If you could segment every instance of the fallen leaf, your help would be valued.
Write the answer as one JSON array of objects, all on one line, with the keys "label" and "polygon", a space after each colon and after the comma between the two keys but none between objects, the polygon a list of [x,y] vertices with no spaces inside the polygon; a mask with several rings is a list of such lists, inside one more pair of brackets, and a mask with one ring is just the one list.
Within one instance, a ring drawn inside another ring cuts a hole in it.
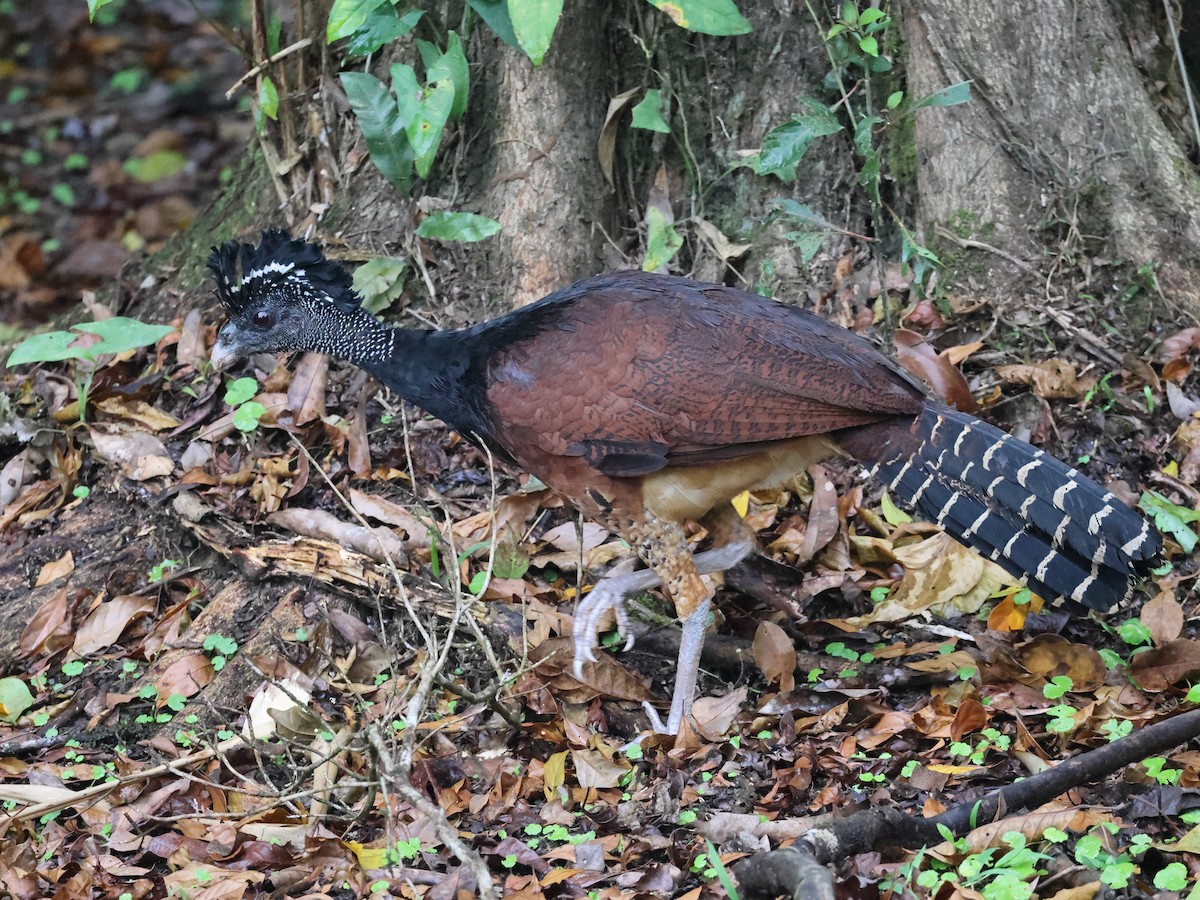
[{"label": "fallen leaf", "polygon": [[309,352],[303,355],[296,367],[287,391],[287,406],[295,415],[295,424],[304,425],[324,417],[326,413],[325,403],[328,374],[328,356],[319,353]]},{"label": "fallen leaf", "polygon": [[96,404],[97,409],[109,415],[134,422],[152,431],[160,431],[178,428],[180,424],[179,420],[141,400],[128,400],[117,397],[109,397]]},{"label": "fallen leaf", "polygon": [[[1066,676],[1071,678],[1073,691],[1091,691],[1104,684],[1107,668],[1098,652],[1091,646],[1071,642],[1059,635],[1051,634],[1042,634],[1015,649],[1014,656],[1024,669],[1037,678],[1049,680],[1057,676]],[[1034,684],[1034,688],[1040,688],[1040,684]]]},{"label": "fallen leaf", "polygon": [[961,703],[956,711],[951,728],[951,738],[955,741],[961,741],[964,736],[980,731],[988,725],[989,717],[986,708],[977,700],[973,698],[968,698]]},{"label": "fallen leaf", "polygon": [[166,705],[168,699],[173,695],[192,696],[210,683],[215,675],[210,658],[200,652],[187,654],[174,661],[157,678],[157,704],[160,708]]},{"label": "fallen leaf", "polygon": [[1150,632],[1156,645],[1163,645],[1178,638],[1182,632],[1184,621],[1184,611],[1175,598],[1173,591],[1167,590],[1161,592],[1144,605],[1140,614],[1140,621]]},{"label": "fallen leaf", "polygon": [[745,255],[751,247],[751,243],[734,243],[716,226],[704,219],[695,219],[699,231],[703,238],[710,244],[717,255],[723,261],[735,260]]},{"label": "fallen leaf", "polygon": [[1078,399],[1084,395],[1084,388],[1079,384],[1074,366],[1068,361],[1058,358],[1050,358],[1039,363],[1001,366],[995,368],[996,373],[1007,382],[1028,385],[1037,396],[1046,399]]},{"label": "fallen leaf", "polygon": [[152,478],[169,475],[174,471],[174,463],[162,442],[149,433],[142,431],[133,431],[122,433],[106,433],[91,427],[90,432],[97,454],[107,461],[116,465],[125,476],[135,481],[144,481]]},{"label": "fallen leaf", "polygon": [[1154,692],[1162,691],[1175,684],[1200,672],[1200,643],[1190,640],[1178,639],[1133,656],[1130,662],[1130,668],[1136,682],[1143,690]]},{"label": "fallen leaf", "polygon": [[947,358],[936,353],[933,347],[919,334],[907,329],[897,329],[894,336],[897,360],[908,370],[925,382],[939,398],[948,404],[964,412],[977,412],[978,406],[963,375]]},{"label": "fallen leaf", "polygon": [[778,683],[782,692],[791,692],[795,687],[794,675],[797,662],[796,649],[794,643],[780,626],[771,621],[761,621],[757,627],[753,642],[753,654],[755,662],[768,683]]},{"label": "fallen leaf", "polygon": [[599,789],[616,787],[629,770],[629,766],[616,764],[599,751],[591,750],[572,750],[570,751],[574,767],[577,783],[585,789]]},{"label": "fallen leaf", "polygon": [[76,633],[72,650],[81,657],[89,656],[117,643],[121,635],[133,619],[139,616],[153,614],[157,607],[157,601],[149,596],[121,595],[101,603],[86,616]]},{"label": "fallen leaf", "polygon": [[75,569],[72,552],[68,549],[61,557],[43,565],[35,581],[35,587],[41,587],[69,574]]}]

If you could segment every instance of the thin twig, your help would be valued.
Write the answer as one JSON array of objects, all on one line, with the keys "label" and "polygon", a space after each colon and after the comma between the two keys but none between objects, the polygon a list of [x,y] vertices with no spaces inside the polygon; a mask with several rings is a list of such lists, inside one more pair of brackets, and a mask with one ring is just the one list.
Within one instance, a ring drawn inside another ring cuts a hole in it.
[{"label": "thin twig", "polygon": [[226,99],[231,99],[234,93],[247,81],[262,73],[264,69],[291,54],[310,45],[314,40],[310,37],[306,37],[279,51],[264,61],[256,65],[245,73],[227,90],[225,95]]},{"label": "thin twig", "polygon": [[937,234],[963,248],[983,250],[998,256],[1012,263],[1023,271],[1030,273],[1036,272],[1035,267],[1005,250],[984,242],[960,237],[939,224],[936,228]]}]

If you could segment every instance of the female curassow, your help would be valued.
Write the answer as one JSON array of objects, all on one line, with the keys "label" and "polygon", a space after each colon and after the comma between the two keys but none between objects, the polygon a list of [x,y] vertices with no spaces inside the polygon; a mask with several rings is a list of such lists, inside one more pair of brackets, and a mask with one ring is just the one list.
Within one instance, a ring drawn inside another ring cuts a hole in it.
[{"label": "female curassow", "polygon": [[[625,632],[624,599],[632,592],[663,583],[685,625],[667,731],[674,733],[690,708],[710,598],[700,575],[728,568],[750,552],[754,541],[730,526],[730,500],[744,490],[782,484],[815,462],[839,453],[862,461],[904,501],[1049,599],[1060,595],[1102,611],[1128,595],[1131,580],[1160,552],[1160,538],[1139,515],[1078,471],[983,422],[932,400],[912,377],[863,339],[808,312],[740,290],[669,276],[627,271],[593,277],[492,321],[454,332],[389,328],[363,310],[343,267],[324,258],[319,248],[273,229],[257,247],[230,241],[214,249],[208,261],[229,317],[212,352],[214,364],[257,352],[313,350],[356,363],[400,395],[498,456],[525,468],[586,514],[628,540],[650,570],[605,577],[581,603],[575,621],[576,672],[592,654],[603,615],[611,609]],[[723,546],[692,555],[683,524],[699,519],[727,538]]]}]

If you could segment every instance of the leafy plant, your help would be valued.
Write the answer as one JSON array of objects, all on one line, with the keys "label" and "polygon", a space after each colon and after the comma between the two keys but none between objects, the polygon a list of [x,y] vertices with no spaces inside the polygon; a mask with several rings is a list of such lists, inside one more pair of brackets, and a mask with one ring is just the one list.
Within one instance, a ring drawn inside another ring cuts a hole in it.
[{"label": "leafy plant", "polygon": [[106,355],[114,355],[152,345],[173,331],[172,327],[145,323],[126,317],[114,317],[103,321],[83,323],[73,326],[71,331],[53,331],[35,335],[23,341],[14,348],[6,361],[9,367],[34,363],[72,360],[76,362],[75,378],[79,403],[79,416],[81,421],[85,419],[87,399],[99,358]]},{"label": "leafy plant", "polygon": [[[905,123],[922,108],[957,105],[970,99],[969,83],[963,81],[911,102],[903,91],[893,91],[882,99],[872,80],[892,67],[883,50],[892,19],[878,7],[861,8],[849,0],[841,5],[839,17],[821,33],[831,65],[831,77],[841,97],[831,106],[809,97],[798,98],[799,111],[766,135],[758,152],[744,162],[757,174],[794,182],[798,167],[810,147],[817,139],[849,130],[859,161],[858,182],[871,200],[877,221],[885,216],[881,188],[884,178],[883,145],[889,130]],[[826,236],[843,231],[807,207],[788,199],[775,203],[775,213],[798,226],[786,235],[807,263],[814,257]],[[939,260],[890,209],[886,210],[898,230],[901,241],[901,264],[912,276],[917,291],[922,289]],[[821,24],[811,3],[805,4],[817,26]]]},{"label": "leafy plant", "polygon": [[226,390],[225,403],[234,408],[233,424],[240,432],[247,433],[256,430],[266,410],[265,406],[253,399],[257,395],[258,383],[253,377],[243,377],[230,382]]}]

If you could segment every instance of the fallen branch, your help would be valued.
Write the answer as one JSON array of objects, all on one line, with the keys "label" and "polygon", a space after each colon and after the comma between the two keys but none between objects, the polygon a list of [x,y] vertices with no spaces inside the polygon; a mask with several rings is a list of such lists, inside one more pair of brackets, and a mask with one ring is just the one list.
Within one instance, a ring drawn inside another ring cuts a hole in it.
[{"label": "fallen branch", "polygon": [[832,896],[833,874],[826,869],[823,878],[814,877],[813,864],[825,865],[885,846],[912,849],[941,841],[944,828],[956,838],[1019,809],[1031,810],[1080,785],[1099,781],[1131,763],[1160,754],[1200,736],[1200,710],[1192,710],[1080,755],[1019,782],[1003,786],[974,803],[958,805],[929,820],[907,814],[895,808],[873,808],[840,818],[824,817],[789,848],[759,854],[738,864],[734,870],[742,900],[767,897],[820,898]]}]

